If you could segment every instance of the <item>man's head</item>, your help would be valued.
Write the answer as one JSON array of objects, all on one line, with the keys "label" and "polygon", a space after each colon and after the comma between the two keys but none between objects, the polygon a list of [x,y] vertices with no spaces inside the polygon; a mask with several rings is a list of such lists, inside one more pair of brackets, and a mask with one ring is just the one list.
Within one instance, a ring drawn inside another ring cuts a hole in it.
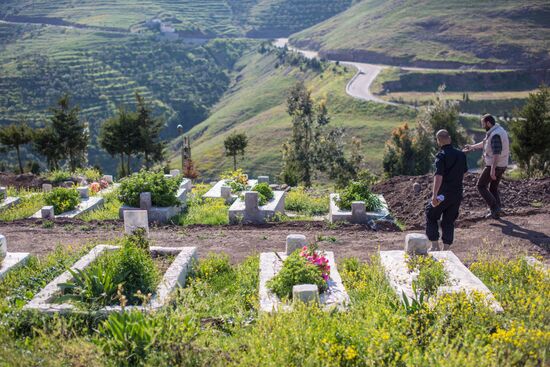
[{"label": "man's head", "polygon": [[494,117],[490,114],[486,114],[482,116],[481,121],[481,126],[487,131],[489,130],[495,125],[496,121]]},{"label": "man's head", "polygon": [[438,146],[443,147],[441,146],[447,145],[451,143],[451,137],[448,131],[443,129],[441,130],[439,130],[436,134],[436,138]]}]

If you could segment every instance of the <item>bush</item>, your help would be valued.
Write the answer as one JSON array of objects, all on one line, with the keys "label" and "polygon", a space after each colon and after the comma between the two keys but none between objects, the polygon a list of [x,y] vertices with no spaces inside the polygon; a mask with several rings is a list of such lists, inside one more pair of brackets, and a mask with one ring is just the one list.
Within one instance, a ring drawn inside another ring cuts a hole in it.
[{"label": "bush", "polygon": [[45,203],[54,207],[55,216],[65,212],[72,210],[76,208],[80,202],[80,195],[76,189],[72,189],[57,187],[59,188],[55,188],[50,192],[45,194],[44,199]]},{"label": "bush", "polygon": [[382,205],[380,199],[374,194],[370,190],[370,186],[367,182],[363,181],[353,181],[341,192],[339,194],[339,199],[337,200],[337,204],[340,209],[347,210],[351,210],[351,205],[353,201],[365,201],[366,211],[375,211],[379,209]]},{"label": "bush", "polygon": [[273,191],[270,187],[268,183],[260,183],[255,186],[252,190],[258,192],[259,200],[259,205],[261,206],[267,204],[274,196]]},{"label": "bush", "polygon": [[320,215],[328,213],[329,209],[329,202],[328,197],[318,197],[311,194],[312,193],[301,186],[289,191],[285,199],[285,209],[299,213],[313,216],[314,215]]},{"label": "bush", "polygon": [[64,181],[71,180],[72,176],[71,172],[64,170],[55,170],[49,172],[45,174],[45,179],[49,181],[54,183],[58,183]]},{"label": "bush", "polygon": [[73,174],[76,176],[80,176],[84,177],[87,181],[98,181],[101,179],[102,175],[101,171],[96,168],[78,168]]},{"label": "bush", "polygon": [[242,169],[238,169],[234,171],[229,170],[220,175],[220,179],[226,180],[226,184],[231,187],[233,192],[240,192],[246,190],[248,183],[248,176],[244,173]]},{"label": "bush", "polygon": [[447,274],[441,261],[438,261],[429,255],[421,256],[423,255],[416,255],[411,257],[407,258],[407,265],[410,271],[418,271],[418,274],[415,280],[413,280],[413,286],[419,291],[424,292],[429,296],[436,294],[438,288],[446,283],[447,278]]},{"label": "bush", "polygon": [[180,204],[176,196],[182,177],[174,177],[166,178],[162,172],[154,172],[142,171],[122,180],[119,190],[119,199],[124,204],[133,207],[139,207],[140,201],[140,194],[144,192],[150,192],[152,196],[152,203],[154,206],[165,207],[175,206]]},{"label": "bush", "polygon": [[321,270],[310,262],[305,258],[301,256],[299,251],[295,251],[284,261],[283,266],[277,275],[267,283],[267,287],[280,298],[292,298],[292,289],[294,285],[305,284],[316,284],[321,292],[327,289],[327,283],[323,278]]}]

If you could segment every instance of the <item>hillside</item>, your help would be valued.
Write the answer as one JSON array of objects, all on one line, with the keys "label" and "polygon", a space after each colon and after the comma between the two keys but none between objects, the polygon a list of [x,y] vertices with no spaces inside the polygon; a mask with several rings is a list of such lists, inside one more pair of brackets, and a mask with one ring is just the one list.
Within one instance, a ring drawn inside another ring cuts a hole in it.
[{"label": "hillside", "polygon": [[322,55],[331,58],[397,65],[407,65],[445,67],[465,66],[531,68],[550,68],[550,2],[543,0],[514,1],[510,0],[467,2],[462,1],[416,0],[363,0],[339,15],[292,36],[291,41],[295,46],[320,50]]},{"label": "hillside", "polygon": [[241,36],[246,35],[268,37],[285,36],[314,25],[348,8],[353,0],[201,0],[200,2],[192,0],[147,0],[143,1],[131,0],[118,1],[108,0],[82,0],[78,1],[66,0],[53,1],[49,0],[4,0],[0,6],[0,18],[16,21],[42,21],[46,23],[76,25],[95,27],[108,27],[123,31],[134,30],[142,30],[145,21],[155,18],[161,19],[172,24],[177,31],[207,36],[219,35],[232,36]]},{"label": "hillside", "polygon": [[[385,141],[393,128],[406,121],[414,121],[414,112],[407,109],[381,105],[355,100],[345,94],[345,85],[355,72],[351,69],[330,65],[322,72],[307,70],[301,71],[298,66],[281,65],[273,53],[263,54],[251,52],[237,63],[236,67],[239,71],[235,83],[213,110],[209,118],[191,130],[192,152],[201,179],[210,179],[231,166],[231,159],[224,157],[223,139],[233,131],[245,132],[250,140],[244,159],[240,165],[253,175],[267,174],[273,177],[279,174],[281,166],[281,145],[289,136],[291,125],[286,110],[286,91],[298,80],[304,80],[316,98],[326,98],[333,126],[345,126],[348,140],[354,135],[361,137],[367,162],[372,168],[380,169]],[[174,152],[171,162],[171,167],[181,167],[181,162],[178,152]],[[172,148],[177,149],[177,141]]]}]

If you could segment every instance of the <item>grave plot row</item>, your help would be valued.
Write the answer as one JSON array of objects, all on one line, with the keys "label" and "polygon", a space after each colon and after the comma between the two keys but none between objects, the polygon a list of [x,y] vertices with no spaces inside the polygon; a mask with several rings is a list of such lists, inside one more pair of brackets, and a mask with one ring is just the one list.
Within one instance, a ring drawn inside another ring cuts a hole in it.
[{"label": "grave plot row", "polygon": [[413,290],[413,282],[416,278],[418,274],[409,270],[407,263],[407,257],[414,256],[430,256],[443,264],[447,277],[445,284],[437,288],[437,294],[465,292],[469,294],[473,292],[476,292],[484,295],[489,306],[496,312],[504,312],[501,306],[495,299],[490,289],[464,265],[452,251],[440,251],[428,252],[430,244],[428,238],[422,234],[409,234],[406,238],[405,251],[380,251],[380,259],[382,264],[385,269],[386,275],[392,287],[400,298],[404,294],[411,302],[416,296]]},{"label": "grave plot row", "polygon": [[352,202],[351,210],[344,210],[338,207],[337,201],[339,198],[339,194],[333,193],[330,196],[330,203],[329,220],[331,223],[342,222],[346,222],[358,224],[367,224],[372,221],[388,219],[386,220],[392,220],[387,203],[382,195],[377,195],[382,205],[382,207],[376,211],[372,212],[367,212],[365,202],[361,201]]},{"label": "grave plot row", "polygon": [[4,187],[0,187],[0,211],[6,210],[14,206],[19,204],[21,200],[20,199],[19,197],[9,197],[7,193],[7,189]]},{"label": "grave plot row", "polygon": [[30,253],[20,253],[8,252],[7,244],[7,240],[4,235],[0,235],[0,279],[4,278],[10,271],[15,269],[26,264],[30,257]]},{"label": "grave plot row", "polygon": [[80,202],[76,208],[72,210],[56,215],[55,215],[53,206],[45,206],[40,210],[31,216],[31,218],[51,219],[60,218],[74,218],[79,216],[85,213],[99,208],[103,206],[104,202],[103,197],[97,196],[89,196],[89,189],[87,186],[77,187],[80,197]]},{"label": "grave plot row", "polygon": [[[260,311],[269,313],[279,311],[287,311],[292,309],[292,303],[284,302],[268,288],[268,282],[272,279],[279,273],[283,266],[284,261],[296,250],[300,250],[307,245],[306,236],[295,234],[287,236],[285,252],[260,253],[260,270],[259,289]],[[333,252],[323,252],[324,257],[328,260],[328,264],[330,267],[330,274],[327,283],[327,287],[325,291],[319,294],[319,290],[317,285],[307,284],[298,284],[293,287],[293,301],[318,301],[320,305],[326,309],[331,309],[335,308],[343,311],[349,303],[349,297],[344,287],[339,273],[336,264]]]}]

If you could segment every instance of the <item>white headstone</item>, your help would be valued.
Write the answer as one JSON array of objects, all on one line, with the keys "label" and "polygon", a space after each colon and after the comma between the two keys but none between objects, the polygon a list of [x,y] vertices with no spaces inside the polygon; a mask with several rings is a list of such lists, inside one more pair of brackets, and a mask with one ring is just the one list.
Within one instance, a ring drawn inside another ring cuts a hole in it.
[{"label": "white headstone", "polygon": [[291,234],[287,236],[286,241],[286,254],[288,255],[292,254],[295,250],[302,249],[307,244],[305,235],[297,234]]},{"label": "white headstone", "polygon": [[149,234],[148,216],[148,212],[145,210],[124,210],[124,225],[126,234],[131,234],[138,229],[141,228],[145,229],[146,233]]},{"label": "white headstone", "polygon": [[87,186],[80,186],[82,187],[78,187],[77,190],[79,193],[81,199],[88,199],[89,197],[89,190]]},{"label": "white headstone", "polygon": [[220,189],[220,193],[222,198],[227,199],[231,197],[231,187],[227,186],[221,186]]},{"label": "white headstone", "polygon": [[140,195],[140,209],[145,210],[150,210],[152,206],[152,194],[149,192],[142,192]]},{"label": "white headstone", "polygon": [[251,211],[258,210],[258,204],[259,206],[258,197],[258,192],[252,191],[247,191],[244,193],[245,209],[247,211]]},{"label": "white headstone", "polygon": [[269,183],[269,176],[258,176],[258,183]]},{"label": "white headstone", "polygon": [[0,235],[0,236],[0,260],[3,260],[7,255],[7,241],[5,237],[6,236]]},{"label": "white headstone", "polygon": [[357,223],[361,223],[365,221],[366,215],[366,209],[365,202],[361,201],[353,201],[351,205],[352,218],[352,222]]},{"label": "white headstone", "polygon": [[179,176],[180,174],[180,170],[178,169],[172,169],[174,170],[170,170],[170,175],[173,177]]},{"label": "white headstone", "polygon": [[104,180],[108,183],[111,184],[113,183],[113,176],[111,175],[105,175],[101,178]]},{"label": "white headstone", "polygon": [[411,255],[427,255],[430,248],[431,244],[428,238],[425,234],[415,233],[410,233],[406,235],[405,242],[405,252]]},{"label": "white headstone", "polygon": [[292,294],[294,302],[299,301],[306,303],[313,302],[319,302],[319,291],[317,285],[313,284],[304,284],[298,285],[293,286]]},{"label": "white headstone", "polygon": [[41,208],[41,215],[42,219],[54,219],[55,217],[55,215],[54,206],[45,206]]},{"label": "white headstone", "polygon": [[42,191],[45,193],[51,192],[53,188],[53,185],[52,184],[44,183],[42,186]]}]

